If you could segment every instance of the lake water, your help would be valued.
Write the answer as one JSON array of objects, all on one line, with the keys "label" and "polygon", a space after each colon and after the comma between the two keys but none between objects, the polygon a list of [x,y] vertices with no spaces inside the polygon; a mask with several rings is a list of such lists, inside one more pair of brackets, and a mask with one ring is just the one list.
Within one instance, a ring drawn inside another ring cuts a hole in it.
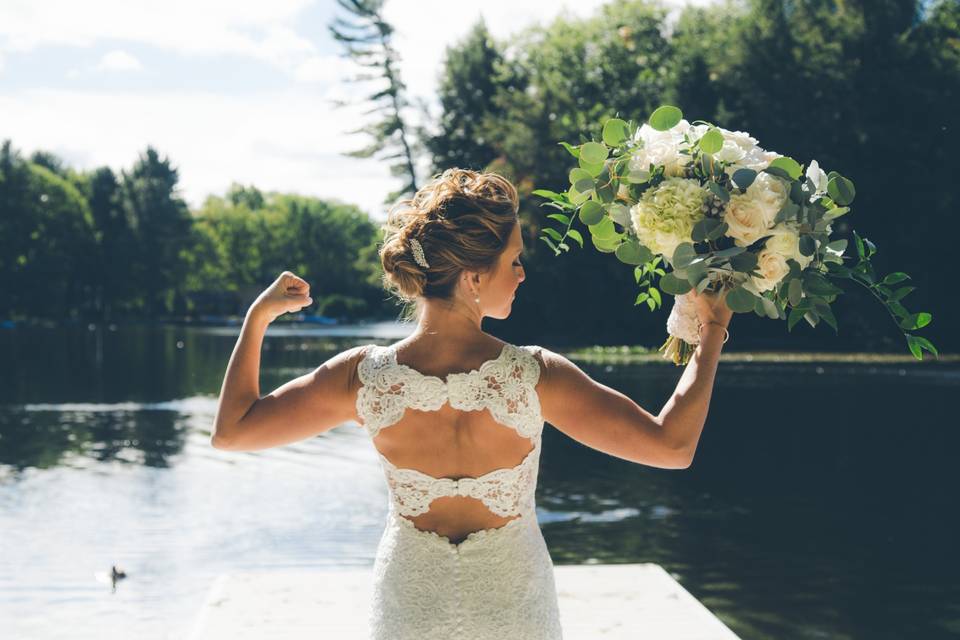
[{"label": "lake water", "polygon": [[[98,327],[0,330],[0,637],[7,639],[180,638],[189,629],[215,575],[231,570],[339,566],[371,567],[387,511],[387,488],[370,440],[354,422],[295,445],[252,453],[219,452],[208,444],[216,400],[239,327]],[[590,450],[547,425],[544,431],[537,514],[554,563],[658,562],[745,640],[960,638],[960,574],[956,400],[960,397],[960,364],[943,362],[868,364],[721,362],[710,410],[694,464],[684,471],[646,468]],[[261,393],[313,369],[338,350],[363,342],[394,342],[409,329],[386,324],[334,329],[270,327],[262,356]],[[582,369],[657,413],[683,371],[668,364],[603,364],[583,361]],[[115,563],[129,574],[114,590],[97,577]]]}]

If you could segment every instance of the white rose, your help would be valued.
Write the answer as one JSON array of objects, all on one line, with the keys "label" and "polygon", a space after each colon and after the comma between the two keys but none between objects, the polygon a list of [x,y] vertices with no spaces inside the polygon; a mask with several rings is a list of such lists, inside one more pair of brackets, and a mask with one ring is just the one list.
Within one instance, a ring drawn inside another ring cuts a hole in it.
[{"label": "white rose", "polygon": [[726,235],[734,239],[736,245],[745,247],[759,239],[769,227],[767,211],[763,204],[756,200],[749,197],[745,194],[733,194],[724,211],[723,219],[728,225]]},{"label": "white rose", "polygon": [[645,123],[638,130],[635,136],[635,140],[642,141],[643,146],[633,152],[630,164],[630,171],[639,173],[647,171],[650,164],[664,166],[664,175],[668,177],[683,176],[685,166],[689,163],[690,156],[680,154],[680,149],[684,142],[684,134],[691,128],[687,120],[683,119],[677,125],[666,131],[658,131]]},{"label": "white rose", "polygon": [[760,173],[744,194],[733,193],[724,211],[724,220],[729,227],[725,235],[732,237],[738,246],[747,246],[764,236],[773,225],[776,215],[786,202],[788,196],[786,184],[780,179],[767,173]]},{"label": "white rose", "polygon": [[718,128],[724,137],[724,141],[723,148],[714,156],[718,159],[728,163],[734,163],[742,161],[748,154],[755,153],[758,148],[757,144],[757,140],[745,132],[737,131],[729,131],[722,128]]},{"label": "white rose", "polygon": [[784,256],[776,251],[765,248],[758,253],[758,262],[756,270],[760,272],[761,277],[751,276],[752,283],[756,290],[761,293],[774,288],[789,272],[789,267]]},{"label": "white rose", "polygon": [[801,269],[805,269],[809,265],[814,256],[804,256],[799,249],[799,234],[797,230],[791,227],[779,225],[768,232],[774,235],[766,241],[765,248],[784,257],[785,260],[792,259],[798,262]]}]

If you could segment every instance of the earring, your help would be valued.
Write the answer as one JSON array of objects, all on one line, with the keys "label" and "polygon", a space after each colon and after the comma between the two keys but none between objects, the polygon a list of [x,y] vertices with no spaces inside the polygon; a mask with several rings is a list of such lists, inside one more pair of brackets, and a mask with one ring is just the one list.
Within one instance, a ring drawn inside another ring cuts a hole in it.
[{"label": "earring", "polygon": [[478,295],[475,299],[475,301],[478,305],[480,303],[480,299]]}]

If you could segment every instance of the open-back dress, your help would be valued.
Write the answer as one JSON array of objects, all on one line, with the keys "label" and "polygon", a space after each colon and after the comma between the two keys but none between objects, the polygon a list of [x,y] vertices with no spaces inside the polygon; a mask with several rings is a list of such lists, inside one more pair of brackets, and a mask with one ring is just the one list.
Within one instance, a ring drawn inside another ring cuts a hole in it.
[{"label": "open-back dress", "polygon": [[[466,373],[450,373],[445,378],[427,375],[397,361],[396,346],[367,346],[357,369],[360,383],[356,404],[362,426],[374,440],[383,428],[402,428],[408,408],[423,411],[437,411],[446,403],[458,412],[488,411],[496,424],[530,440],[532,447],[518,466],[494,469],[475,477],[435,477],[414,469],[397,467],[377,449],[389,492],[389,509],[386,527],[379,541],[374,566],[374,588],[369,617],[370,638],[377,640],[510,640],[558,640],[562,638],[552,561],[536,519],[535,504],[543,421],[536,389],[541,367],[534,354],[536,347],[505,344],[499,356]],[[434,499],[458,495],[480,501],[488,510],[504,518],[514,517],[503,526],[473,531],[457,545],[437,532],[418,528],[410,518],[429,512]]]}]

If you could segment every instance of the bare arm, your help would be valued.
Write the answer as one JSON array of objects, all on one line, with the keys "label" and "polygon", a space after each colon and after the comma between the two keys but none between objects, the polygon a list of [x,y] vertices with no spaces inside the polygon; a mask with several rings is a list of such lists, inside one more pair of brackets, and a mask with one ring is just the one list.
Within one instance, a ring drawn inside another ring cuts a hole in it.
[{"label": "bare arm", "polygon": [[355,417],[355,403],[351,391],[358,359],[363,347],[356,347],[338,354],[313,371],[287,382],[263,398],[259,395],[260,353],[269,318],[252,311],[247,314],[237,343],[231,356],[221,391],[211,442],[215,448],[234,451],[250,451],[279,446],[313,437]]},{"label": "bare arm", "polygon": [[700,343],[688,362],[674,393],[657,415],[653,415],[624,394],[594,380],[565,357],[544,349],[542,353],[545,366],[538,389],[544,419],[561,431],[587,446],[620,458],[654,467],[674,469],[690,467],[706,417],[724,334],[722,326],[708,323],[703,329]]}]

